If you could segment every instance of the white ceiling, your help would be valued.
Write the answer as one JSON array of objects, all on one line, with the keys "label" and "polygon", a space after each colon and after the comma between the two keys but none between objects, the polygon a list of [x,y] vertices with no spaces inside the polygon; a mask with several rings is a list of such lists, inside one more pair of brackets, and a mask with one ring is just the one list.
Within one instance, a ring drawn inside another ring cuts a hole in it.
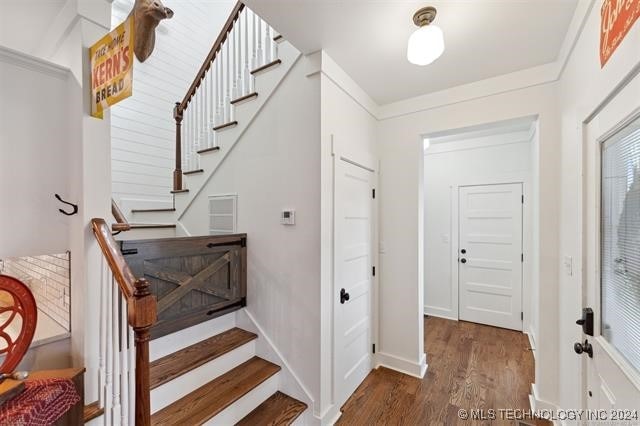
[{"label": "white ceiling", "polygon": [[[579,0],[427,0],[419,2],[411,0],[246,0],[247,4],[267,21],[288,40],[305,54],[323,49],[380,105],[552,62],[556,60]],[[409,36],[415,28],[411,18],[418,8],[429,5],[435,6],[439,11],[434,23],[444,30],[446,49],[442,57],[432,64],[424,67],[412,65],[406,60],[406,44]]]}]

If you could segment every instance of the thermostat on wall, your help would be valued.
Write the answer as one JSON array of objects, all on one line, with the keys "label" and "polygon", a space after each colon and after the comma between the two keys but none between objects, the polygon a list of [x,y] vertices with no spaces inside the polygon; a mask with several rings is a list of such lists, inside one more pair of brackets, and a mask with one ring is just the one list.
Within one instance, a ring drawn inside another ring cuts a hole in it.
[{"label": "thermostat on wall", "polygon": [[281,224],[286,225],[294,225],[295,223],[295,210],[283,210],[281,213]]}]

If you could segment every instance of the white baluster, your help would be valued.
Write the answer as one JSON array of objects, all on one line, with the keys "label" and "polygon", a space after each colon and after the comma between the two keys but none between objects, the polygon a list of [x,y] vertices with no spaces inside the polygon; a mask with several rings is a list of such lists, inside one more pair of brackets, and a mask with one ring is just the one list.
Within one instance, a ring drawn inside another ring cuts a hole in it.
[{"label": "white baluster", "polygon": [[120,294],[120,356],[121,372],[120,377],[121,399],[121,425],[126,426],[129,424],[129,400],[130,402],[128,380],[129,362],[127,340],[128,329],[127,308],[127,304],[125,298]]},{"label": "white baluster", "polygon": [[105,300],[106,314],[106,369],[105,386],[104,390],[106,403],[104,408],[105,424],[109,425],[113,424],[112,419],[112,409],[114,404],[113,397],[112,381],[113,379],[113,358],[114,358],[112,341],[113,339],[113,323],[112,294],[111,287],[116,284],[110,271],[109,276]]},{"label": "white baluster", "polygon": [[236,44],[237,54],[236,69],[235,67],[236,77],[235,77],[237,88],[237,93],[238,97],[244,96],[244,87],[242,81],[242,20],[240,15],[236,21],[237,31],[236,29],[237,37]]},{"label": "white baluster", "polygon": [[[129,407],[129,426],[135,426],[135,354],[135,340],[134,331],[132,327],[128,325],[128,345],[129,367],[129,399],[128,403]],[[128,310],[127,315],[128,317]]]},{"label": "white baluster", "polygon": [[111,282],[109,278],[109,272],[104,257],[101,257],[101,264],[100,313],[100,331],[99,354],[99,406],[104,409],[106,400],[103,390],[106,386],[106,367],[107,329],[107,297],[106,293]]},{"label": "white baluster", "polygon": [[222,48],[221,48],[216,58],[216,80],[217,85],[216,90],[216,104],[217,102],[216,111],[215,125],[214,127],[223,123],[223,102],[222,91],[223,93],[222,84],[223,79],[222,66]]},{"label": "white baluster", "polygon": [[249,14],[248,8],[243,11],[244,23],[244,67],[243,90],[245,94],[249,94],[252,90],[252,86],[250,70],[249,57],[249,34],[248,30],[249,24],[248,18]]},{"label": "white baluster", "polygon": [[231,75],[230,62],[231,64],[230,55],[230,46],[229,39],[227,39],[225,48],[226,52],[225,59],[226,64],[225,87],[224,114],[224,123],[227,123],[231,121],[231,110],[230,106],[231,86]]},{"label": "white baluster", "polygon": [[257,48],[259,36],[257,30],[257,17],[255,13],[256,12],[252,12],[252,59],[251,70],[255,69],[259,66],[258,63]]},{"label": "white baluster", "polygon": [[207,128],[207,132],[209,144],[208,147],[213,147],[215,143],[214,138],[215,135],[212,129],[215,125],[215,82],[215,73],[214,75],[215,67],[213,62],[207,74],[208,82],[208,109]]},{"label": "white baluster", "polygon": [[114,400],[112,419],[113,425],[118,426],[121,420],[120,405],[120,340],[119,325],[120,317],[119,310],[120,302],[118,286],[114,284],[112,288],[112,345],[114,353],[113,354],[113,402]]},{"label": "white baluster", "polygon": [[264,53],[262,45],[262,19],[258,17],[257,30],[257,41],[258,43],[256,53],[257,60],[256,65],[254,69],[264,65]]},{"label": "white baluster", "polygon": [[265,49],[265,64],[270,62],[273,61],[272,52],[272,41],[271,28],[265,21],[265,43],[264,41]]}]

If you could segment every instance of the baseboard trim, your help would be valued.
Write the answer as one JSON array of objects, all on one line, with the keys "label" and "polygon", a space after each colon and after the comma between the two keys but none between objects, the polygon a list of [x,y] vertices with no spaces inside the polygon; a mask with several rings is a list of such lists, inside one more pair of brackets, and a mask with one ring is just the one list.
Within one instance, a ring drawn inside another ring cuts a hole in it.
[{"label": "baseboard trim", "polygon": [[426,354],[423,353],[418,363],[399,357],[382,352],[378,352],[376,355],[376,368],[380,367],[380,366],[392,369],[399,372],[422,379],[426,373],[428,366],[426,362]]},{"label": "baseboard trim", "polygon": [[452,312],[451,313],[447,313],[445,312],[447,311],[436,308],[425,306],[424,307],[424,315],[450,320],[457,321],[459,320],[457,316],[454,316]]},{"label": "baseboard trim", "polygon": [[[558,413],[559,407],[554,404],[539,398],[537,388],[534,382],[531,385],[531,392],[529,395],[529,400],[532,412],[542,410],[554,413]],[[561,423],[553,419],[553,425],[560,425]]]},{"label": "baseboard trim", "polygon": [[535,362],[536,356],[536,349],[535,338],[531,330],[527,331],[524,332],[524,333],[527,337],[528,338],[532,354],[533,354],[534,360]]}]

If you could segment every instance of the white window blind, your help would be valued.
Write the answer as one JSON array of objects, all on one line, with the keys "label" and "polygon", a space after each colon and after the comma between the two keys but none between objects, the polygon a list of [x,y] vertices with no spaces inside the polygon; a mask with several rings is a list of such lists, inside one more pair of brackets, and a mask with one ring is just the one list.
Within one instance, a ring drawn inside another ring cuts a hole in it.
[{"label": "white window blind", "polygon": [[210,235],[221,234],[232,234],[236,232],[237,214],[237,195],[225,195],[221,196],[209,196],[209,227]]},{"label": "white window blind", "polygon": [[640,372],[640,120],[639,118],[604,143],[602,155],[601,242],[601,290],[602,334],[605,339],[612,344],[635,369]]}]

